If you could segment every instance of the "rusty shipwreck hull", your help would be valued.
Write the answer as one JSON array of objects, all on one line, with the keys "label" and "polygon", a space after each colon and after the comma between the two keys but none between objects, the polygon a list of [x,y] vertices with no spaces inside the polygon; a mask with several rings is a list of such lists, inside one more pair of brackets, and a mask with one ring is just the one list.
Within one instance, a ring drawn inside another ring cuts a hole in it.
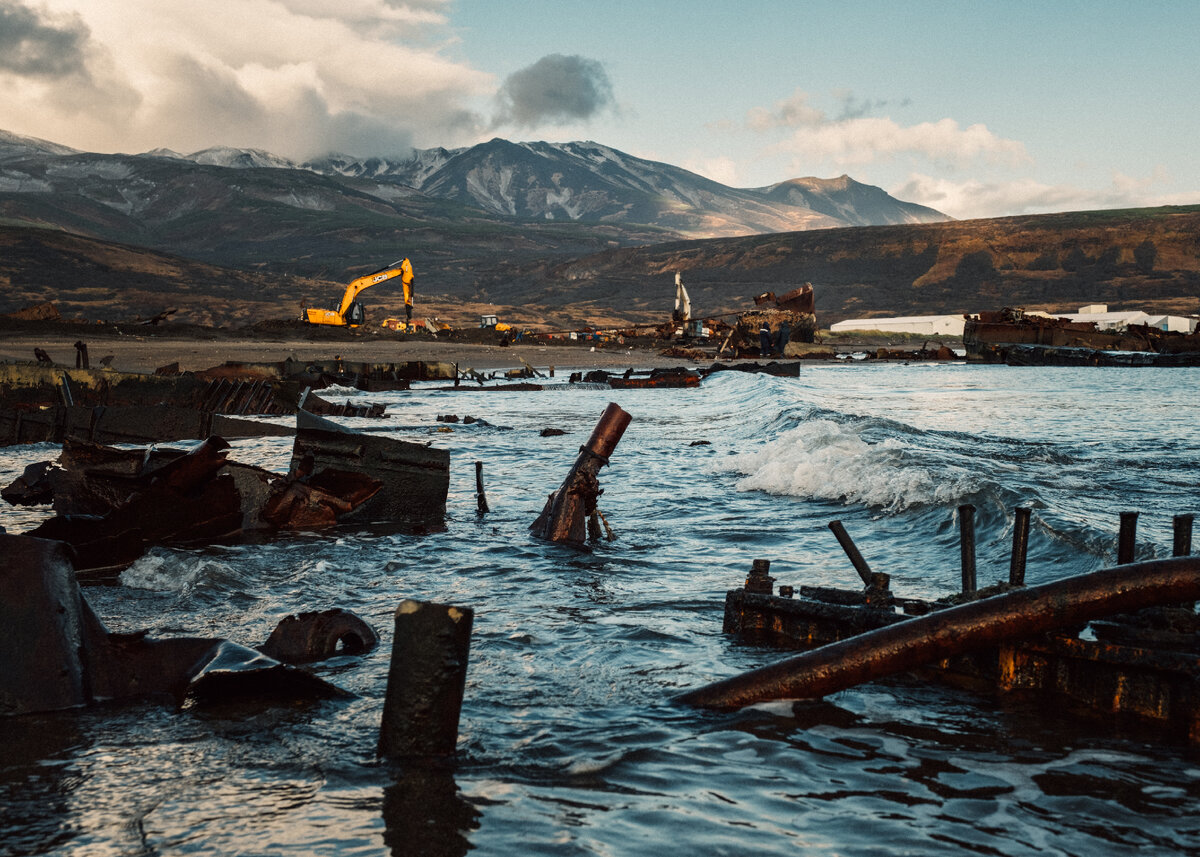
[{"label": "rusty shipwreck hull", "polygon": [[198,373],[124,373],[106,369],[68,368],[35,364],[0,363],[0,445],[74,440],[105,444],[125,443],[144,444],[206,438],[214,434],[229,437],[254,437],[292,434],[290,428],[242,418],[251,415],[292,415],[302,406],[310,412],[326,416],[384,417],[383,405],[328,402],[313,393],[302,377],[282,377],[287,364],[228,364]]},{"label": "rusty shipwreck hull", "polygon": [[[1028,315],[1016,309],[1008,308],[997,312],[984,312],[965,321],[963,340],[967,360],[971,362],[1012,363],[1019,365],[1195,365],[1188,360],[1200,356],[1200,335],[1164,331],[1145,325],[1131,325],[1120,331],[1100,330],[1093,322],[1077,322],[1066,319]],[[1132,357],[1116,358],[1111,353],[1154,355],[1139,361]]]},{"label": "rusty shipwreck hull", "polygon": [[781,597],[742,591],[740,604],[727,601],[726,625],[750,630],[754,636],[783,637],[796,647],[819,646],[800,655],[682,694],[679,701],[702,707],[729,709],[771,700],[821,697],[870,680],[935,665],[942,673],[956,672],[978,689],[1043,691],[1066,697],[1100,711],[1127,713],[1178,729],[1194,742],[1200,739],[1200,651],[1171,650],[1043,635],[1056,631],[1074,632],[1091,620],[1163,605],[1189,604],[1183,611],[1194,615],[1193,602],[1200,597],[1200,558],[1178,558],[1123,565],[1026,589],[1022,588],[908,619],[878,607],[829,604]]}]

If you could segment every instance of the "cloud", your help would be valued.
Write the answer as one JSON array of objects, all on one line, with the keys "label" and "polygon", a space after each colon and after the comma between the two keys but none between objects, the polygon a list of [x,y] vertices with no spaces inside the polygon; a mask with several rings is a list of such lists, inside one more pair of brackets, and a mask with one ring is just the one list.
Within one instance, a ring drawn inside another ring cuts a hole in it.
[{"label": "cloud", "polygon": [[551,54],[509,76],[502,85],[497,95],[499,108],[493,124],[530,128],[546,124],[560,124],[590,118],[613,104],[612,86],[604,67],[597,61],[576,55]]},{"label": "cloud", "polygon": [[962,128],[957,121],[948,118],[905,126],[890,118],[867,115],[887,106],[887,101],[857,99],[852,93],[843,90],[834,94],[842,109],[836,117],[813,105],[808,94],[798,89],[790,97],[779,102],[772,108],[755,108],[747,114],[746,124],[749,129],[762,133],[786,131],[790,136],[768,149],[770,153],[791,155],[797,172],[812,170],[813,162],[827,162],[841,169],[901,157],[924,158],[943,166],[956,168],[980,161],[993,165],[1012,166],[1030,162],[1023,143],[999,137],[981,123]]},{"label": "cloud", "polygon": [[89,30],[77,16],[54,16],[28,8],[13,0],[0,0],[0,71],[37,78],[58,78],[82,73],[84,69],[81,58],[82,50],[89,37]]},{"label": "cloud", "polygon": [[1170,179],[1160,166],[1145,178],[1134,178],[1118,173],[1113,173],[1111,183],[1107,188],[1089,189],[1064,184],[1048,185],[1027,177],[1005,182],[974,179],[958,181],[921,174],[912,174],[903,185],[888,192],[900,199],[930,206],[959,219],[981,218],[1078,210],[1093,210],[1200,202],[1200,191],[1189,194],[1162,194],[1154,190]]},{"label": "cloud", "polygon": [[495,78],[444,56],[454,37],[445,12],[451,0],[207,0],[200,4],[157,0],[37,0],[0,0],[0,99],[4,129],[94,151],[141,151],[162,146],[187,153],[214,145],[258,147],[300,160],[336,150],[358,155],[397,155],[412,147],[474,142],[487,123],[471,105],[495,92]]}]

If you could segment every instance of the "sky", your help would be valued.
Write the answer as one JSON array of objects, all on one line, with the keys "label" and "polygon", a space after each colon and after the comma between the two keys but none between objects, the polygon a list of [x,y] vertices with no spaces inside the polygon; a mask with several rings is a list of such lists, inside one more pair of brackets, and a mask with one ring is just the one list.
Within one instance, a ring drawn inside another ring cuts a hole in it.
[{"label": "sky", "polygon": [[214,146],[259,148],[300,161],[334,151],[359,156],[403,156],[413,147],[462,147],[499,137],[515,141],[592,140],[638,157],[673,164],[733,187],[763,187],[797,177],[845,175],[961,219],[1073,210],[1200,203],[1200,58],[1200,3],[1195,0],[1010,0],[704,0],[45,0],[0,0],[0,129],[94,152],[142,152],[161,147],[187,153]]}]

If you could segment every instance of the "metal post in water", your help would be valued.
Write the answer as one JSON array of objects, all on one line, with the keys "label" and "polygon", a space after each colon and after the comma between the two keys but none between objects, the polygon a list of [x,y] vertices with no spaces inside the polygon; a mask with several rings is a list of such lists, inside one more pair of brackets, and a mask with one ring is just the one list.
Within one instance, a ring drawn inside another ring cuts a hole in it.
[{"label": "metal post in water", "polygon": [[590,438],[581,448],[575,463],[560,487],[550,495],[541,513],[530,527],[531,533],[538,538],[584,547],[587,534],[587,520],[596,507],[596,500],[601,492],[597,477],[600,468],[607,464],[631,419],[630,415],[614,403],[610,403],[602,415]]},{"label": "metal post in water", "polygon": [[775,577],[769,576],[770,561],[765,559],[754,559],[751,568],[744,585],[744,591],[765,594],[772,594]]},{"label": "metal post in water", "polygon": [[1024,586],[1026,562],[1031,511],[1031,507],[1017,507],[1014,511],[1013,543],[1009,575],[1009,584],[1013,586]]},{"label": "metal post in water", "polygon": [[869,587],[872,583],[872,572],[869,566],[859,551],[843,525],[839,520],[829,521],[828,527],[833,533],[865,585]]},{"label": "metal post in water", "polygon": [[1173,522],[1173,557],[1189,556],[1191,552],[1191,541],[1194,516],[1191,514],[1175,515]]},{"label": "metal post in water", "polygon": [[975,506],[971,504],[965,504],[958,507],[959,514],[962,579],[962,593],[966,595],[974,594],[977,590],[975,538],[974,514]]},{"label": "metal post in water", "polygon": [[1117,557],[1117,565],[1123,565],[1134,561],[1137,521],[1139,513],[1135,511],[1120,512],[1120,522]]},{"label": "metal post in water", "polygon": [[475,465],[477,501],[477,510],[478,514],[483,514],[490,511],[484,489],[482,477],[482,469],[483,465],[482,461],[476,461]]},{"label": "metal post in water", "polygon": [[473,609],[405,599],[395,611],[395,633],[378,748],[379,755],[386,758],[402,758],[450,756],[455,752],[460,712],[464,691],[473,618]]}]

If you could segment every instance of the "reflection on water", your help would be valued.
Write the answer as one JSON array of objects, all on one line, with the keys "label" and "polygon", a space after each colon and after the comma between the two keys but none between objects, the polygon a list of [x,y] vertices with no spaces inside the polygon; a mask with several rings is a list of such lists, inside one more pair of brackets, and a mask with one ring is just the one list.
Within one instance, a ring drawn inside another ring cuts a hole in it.
[{"label": "reflection on water", "polygon": [[394,783],[384,788],[383,795],[384,841],[396,857],[456,857],[467,853],[471,846],[466,834],[479,828],[480,811],[462,797],[451,771],[437,766],[421,768],[408,767],[399,772]]},{"label": "reflection on water", "polygon": [[[315,672],[357,696],[299,707],[172,710],[140,704],[6,720],[0,770],[0,854],[509,854],[1008,854],[1198,853],[1200,769],[1194,750],[1023,700],[994,700],[909,679],[873,683],[816,702],[767,704],[732,714],[694,711],[671,703],[674,693],[772,661],[778,654],[732,642],[720,633],[724,591],[742,582],[752,558],[769,558],[779,583],[854,586],[858,579],[826,525],[840,518],[873,568],[890,574],[897,595],[938,598],[959,585],[956,506],[975,503],[980,586],[1006,576],[1014,505],[1034,506],[1027,579],[1035,583],[1112,564],[1120,511],[1139,509],[1138,558],[1170,554],[1172,515],[1194,511],[1200,475],[1200,370],[1020,369],[944,366],[806,366],[798,380],[724,373],[696,390],[336,393],[389,403],[389,419],[347,423],[448,448],[453,459],[446,531],[423,535],[367,526],[196,550],[157,549],[126,572],[120,586],[85,591],[112,630],[223,637],[256,646],[287,613],[341,606],[366,618],[384,637],[377,651],[315,665]],[[476,622],[454,771],[392,768],[375,760],[396,604],[408,597],[474,607]],[[588,554],[533,541],[527,530],[610,399],[634,416],[602,480],[601,505],[620,538]],[[236,440],[235,457],[283,472],[291,451],[286,439]],[[56,451],[42,446],[2,451],[0,481]],[[3,508],[0,523],[14,533],[35,526],[47,510]],[[490,514],[475,515],[473,461],[483,460]],[[435,416],[472,413],[492,424],[444,426]],[[565,437],[540,437],[548,425],[567,430]]]}]

